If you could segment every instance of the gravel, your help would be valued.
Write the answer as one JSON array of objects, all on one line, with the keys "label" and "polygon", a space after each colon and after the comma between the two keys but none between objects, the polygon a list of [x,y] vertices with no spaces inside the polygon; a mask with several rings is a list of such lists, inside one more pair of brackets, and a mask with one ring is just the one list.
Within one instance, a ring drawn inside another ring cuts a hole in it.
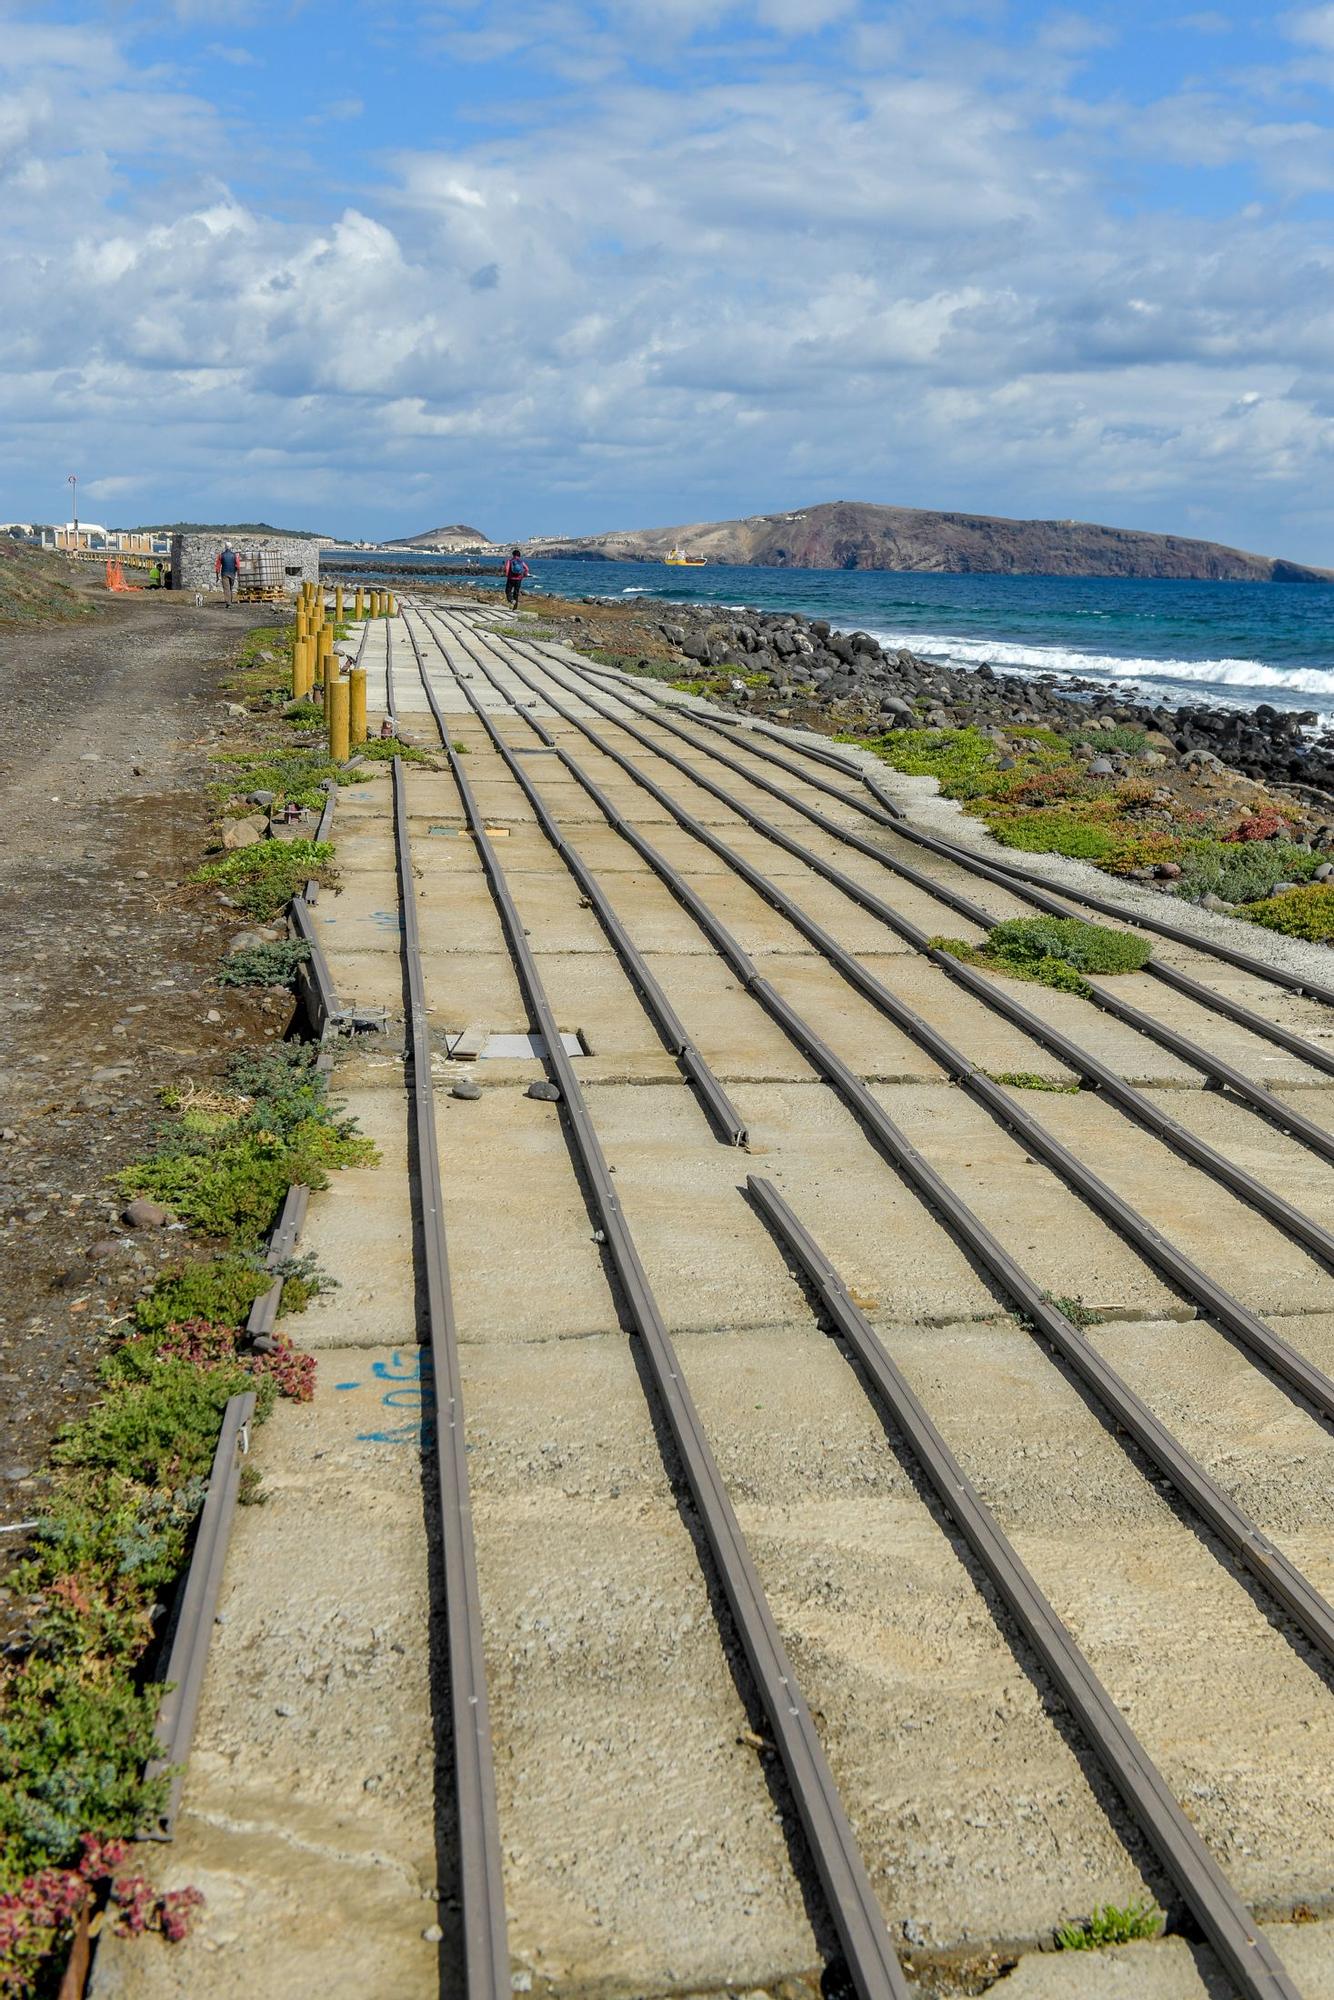
[{"label": "gravel", "polygon": [[272,617],[266,609],[222,620],[215,611],[168,597],[111,599],[96,591],[97,616],[78,623],[0,629],[0,672],[8,723],[0,745],[0,1129],[0,1317],[0,1465],[22,1468],[0,1507],[0,1525],[28,1514],[45,1481],[38,1468],[59,1428],[88,1405],[106,1333],[153,1270],[182,1251],[180,1232],[149,1227],[128,1240],[112,1235],[122,1218],[107,1177],[145,1148],[162,1116],[161,1087],[216,1070],[239,1043],[274,1033],[276,1005],[242,992],[229,993],[216,1023],[203,1025],[226,935],[221,912],[180,887],[209,839],[208,751],[221,735],[220,683],[247,629]]}]

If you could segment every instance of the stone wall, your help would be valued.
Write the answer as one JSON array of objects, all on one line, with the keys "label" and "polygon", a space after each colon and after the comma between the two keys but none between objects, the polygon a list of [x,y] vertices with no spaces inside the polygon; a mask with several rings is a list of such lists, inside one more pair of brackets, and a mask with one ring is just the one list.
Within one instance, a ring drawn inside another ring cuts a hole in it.
[{"label": "stone wall", "polygon": [[[295,598],[304,580],[319,582],[319,544],[311,540],[273,537],[237,537],[229,538],[241,561],[241,585],[261,577],[265,584],[277,584]],[[220,584],[215,572],[216,559],[227,538],[218,534],[179,533],[172,535],[172,589],[195,592],[220,590]]]}]

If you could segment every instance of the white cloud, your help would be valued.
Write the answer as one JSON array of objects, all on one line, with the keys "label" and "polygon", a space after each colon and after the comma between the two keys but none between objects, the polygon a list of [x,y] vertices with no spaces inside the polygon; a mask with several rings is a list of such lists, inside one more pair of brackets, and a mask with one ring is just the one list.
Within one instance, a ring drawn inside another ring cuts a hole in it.
[{"label": "white cloud", "polygon": [[[1307,506],[1334,450],[1334,257],[1322,228],[1260,204],[1210,221],[1117,207],[1126,162],[1252,165],[1285,198],[1334,184],[1329,132],[1217,81],[1140,107],[1078,100],[1068,88],[1083,40],[1067,15],[1025,59],[932,9],[909,62],[910,10],[854,12],[854,0],[760,0],[725,15],[697,0],[624,0],[620,23],[676,42],[734,20],[738,33],[851,35],[857,62],[701,65],[688,92],[636,79],[572,0],[536,0],[498,12],[469,4],[433,10],[431,35],[475,57],[564,37],[564,76],[604,62],[618,80],[531,106],[506,135],[388,157],[379,184],[333,200],[307,178],[302,201],[242,199],[225,175],[232,142],[207,100],[108,53],[102,72],[60,32],[41,30],[0,95],[0,417],[7,470],[0,511],[42,511],[35,482],[70,451],[107,496],[272,515],[281,502],[315,525],[375,525],[436,466],[465,516],[497,507],[497,528],[646,521],[851,494],[932,504],[1181,523],[1192,506],[1234,510],[1212,526],[1246,540],[1247,507]],[[151,152],[162,177],[141,197],[127,167]]]}]

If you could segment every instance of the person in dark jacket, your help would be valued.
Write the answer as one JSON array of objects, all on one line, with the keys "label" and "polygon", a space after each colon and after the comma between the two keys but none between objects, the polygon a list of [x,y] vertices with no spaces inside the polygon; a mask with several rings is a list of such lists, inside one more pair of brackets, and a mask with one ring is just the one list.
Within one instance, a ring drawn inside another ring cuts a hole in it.
[{"label": "person in dark jacket", "polygon": [[218,554],[215,565],[215,572],[220,580],[224,596],[225,608],[230,608],[234,600],[238,576],[239,558],[228,542]]},{"label": "person in dark jacket", "polygon": [[518,609],[523,583],[530,573],[528,565],[523,561],[520,549],[515,546],[506,562],[504,571],[506,600],[512,608]]}]

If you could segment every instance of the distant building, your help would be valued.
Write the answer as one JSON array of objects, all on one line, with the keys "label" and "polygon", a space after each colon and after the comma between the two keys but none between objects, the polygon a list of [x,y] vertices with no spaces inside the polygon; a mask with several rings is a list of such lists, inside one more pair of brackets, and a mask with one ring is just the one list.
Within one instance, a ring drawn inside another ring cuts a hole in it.
[{"label": "distant building", "polygon": [[312,539],[241,535],[230,537],[216,531],[175,533],[171,537],[172,588],[202,593],[221,588],[215,569],[217,557],[228,540],[239,556],[239,578],[242,591],[261,591],[267,595],[298,596],[303,581],[319,582],[320,543]]}]

